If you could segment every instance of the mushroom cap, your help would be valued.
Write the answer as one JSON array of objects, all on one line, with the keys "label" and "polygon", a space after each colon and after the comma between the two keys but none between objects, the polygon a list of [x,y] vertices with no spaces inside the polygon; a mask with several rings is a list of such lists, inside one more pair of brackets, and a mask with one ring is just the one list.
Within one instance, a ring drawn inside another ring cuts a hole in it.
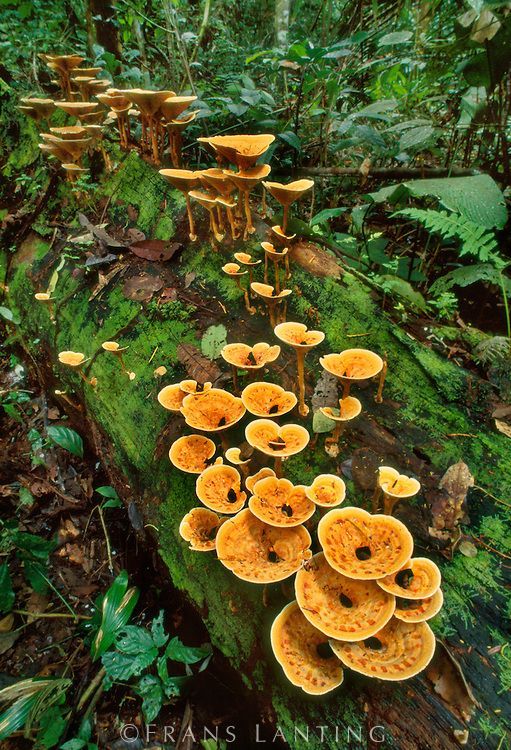
[{"label": "mushroom cap", "polygon": [[[90,76],[94,78],[97,74],[103,71],[103,67],[90,67],[84,68],[74,67],[71,73],[71,79],[74,80],[78,77],[86,76]],[[109,83],[108,80],[104,82]]]},{"label": "mushroom cap", "polygon": [[56,101],[55,106],[61,109],[69,115],[74,116],[79,118],[82,115],[91,113],[99,106],[98,102],[78,102],[60,101]]},{"label": "mushroom cap", "polygon": [[59,139],[62,143],[55,142],[56,145],[68,153],[69,157],[68,158],[76,160],[80,158],[80,157],[88,147],[93,140],[89,137],[70,140]]},{"label": "mushroom cap", "polygon": [[45,54],[41,57],[48,63],[51,63],[53,68],[66,72],[70,71],[80,65],[85,59],[85,58],[76,54],[62,55],[57,55]]},{"label": "mushroom cap", "polygon": [[381,590],[374,581],[364,581],[351,579],[335,570],[329,565],[323,553],[317,553],[298,571],[295,581],[295,593],[298,604],[304,615],[311,623],[328,637],[344,641],[361,641],[374,635],[389,622],[394,612],[396,604],[395,597],[385,592],[381,597]]},{"label": "mushroom cap", "polygon": [[234,191],[234,185],[230,178],[229,173],[219,168],[209,168],[198,173],[202,184],[207,188],[213,187],[216,191],[225,197],[227,197]]},{"label": "mushroom cap", "polygon": [[38,148],[44,153],[55,157],[61,162],[65,162],[70,156],[68,153],[54,144],[51,145],[47,144],[38,144]]},{"label": "mushroom cap", "polygon": [[326,644],[325,636],[306,619],[295,601],[285,606],[273,622],[270,635],[272,648],[276,658],[289,681],[309,694],[320,695],[331,691],[338,687],[343,681],[344,676],[342,667],[338,659],[333,655],[329,658],[323,658],[317,648]]},{"label": "mushroom cap", "polygon": [[190,191],[199,184],[199,172],[183,169],[160,169],[159,174],[174,187],[182,192],[188,193]]},{"label": "mushroom cap", "polygon": [[409,560],[395,573],[386,576],[377,581],[378,585],[384,590],[398,597],[409,599],[424,599],[430,597],[440,588],[441,582],[441,574],[439,568],[434,562],[427,558],[421,557],[417,557]]},{"label": "mushroom cap", "polygon": [[404,599],[398,598],[396,601],[396,609],[394,614],[396,618],[405,622],[409,622],[413,623],[426,621],[437,615],[443,605],[444,598],[442,590],[438,589],[432,596],[420,600]]},{"label": "mushroom cap", "polygon": [[90,124],[99,123],[103,124],[105,117],[105,113],[102,109],[94,112],[86,114],[81,114],[79,118],[79,122],[86,125]]},{"label": "mushroom cap", "polygon": [[[267,419],[256,419],[248,424],[245,430],[245,436],[248,443],[267,455],[278,457],[285,457],[293,455],[304,449],[310,440],[310,436],[307,430],[301,425],[291,424],[280,426],[271,420]],[[274,448],[270,445],[276,441],[284,441],[282,447],[275,446]]]},{"label": "mushroom cap", "polygon": [[193,102],[197,100],[197,96],[177,96],[173,95],[164,100],[160,105],[159,109],[161,114],[166,121],[172,121],[179,117]]},{"label": "mushroom cap", "polygon": [[130,107],[130,103],[128,99],[120,94],[114,93],[108,91],[105,93],[97,94],[96,97],[100,102],[115,112],[120,111],[124,111]]},{"label": "mushroom cap", "polygon": [[216,196],[202,191],[196,190],[192,190],[188,192],[188,195],[209,211],[213,209],[216,204]]},{"label": "mushroom cap", "polygon": [[169,452],[169,458],[172,464],[177,468],[187,473],[199,474],[205,470],[216,451],[215,443],[210,439],[205,436],[196,434],[182,436],[172,443]]},{"label": "mushroom cap", "polygon": [[61,166],[66,172],[77,173],[84,173],[90,171],[86,168],[80,167],[80,166],[74,163],[62,163]]},{"label": "mushroom cap", "polygon": [[295,238],[296,234],[287,235],[283,232],[282,228],[278,225],[275,225],[271,227],[272,232],[282,241],[289,241]]},{"label": "mushroom cap", "polygon": [[292,293],[292,289],[285,289],[281,290],[279,294],[275,294],[275,288],[270,285],[258,282],[251,282],[251,288],[257,295],[266,300],[280,301],[284,298],[288,296]]},{"label": "mushroom cap", "polygon": [[182,390],[179,384],[174,384],[163,387],[158,393],[157,398],[161,406],[170,411],[175,412],[179,412],[186,394]]},{"label": "mushroom cap", "polygon": [[207,432],[213,432],[227,429],[239,421],[245,415],[245,408],[241,399],[221,389],[212,388],[205,393],[198,395],[188,395],[184,398],[181,409],[186,422],[190,427]]},{"label": "mushroom cap", "polygon": [[378,474],[378,484],[386,495],[393,498],[410,498],[416,495],[420,490],[421,486],[418,480],[414,478],[399,474],[399,472],[391,467],[379,467]]},{"label": "mushroom cap", "polygon": [[265,342],[260,342],[251,347],[244,343],[234,343],[225,345],[221,351],[221,355],[225,361],[234,366],[251,370],[260,369],[265,365],[276,360],[281,352],[280,346],[272,346]]},{"label": "mushroom cap", "polygon": [[325,339],[325,335],[322,331],[308,330],[305,324],[294,322],[283,322],[274,327],[274,333],[280,340],[296,349],[300,349],[303,351],[308,351],[321,343]]},{"label": "mushroom cap", "polygon": [[222,266],[222,271],[230,276],[239,277],[244,275],[249,272],[245,270],[242,271],[240,266],[237,263],[230,262]]},{"label": "mushroom cap", "polygon": [[[434,634],[430,627],[425,622],[413,623],[406,623],[396,618],[392,618],[387,625],[374,636],[369,645],[363,642],[352,643],[332,640],[330,644],[336,654],[345,666],[365,675],[391,681],[407,679],[421,672],[430,662],[434,654],[436,643]],[[381,643],[381,648],[370,647]]]},{"label": "mushroom cap", "polygon": [[318,523],[318,538],[329,564],[335,569],[351,578],[364,580],[381,578],[396,572],[410,559],[413,551],[413,538],[404,524],[393,517],[382,514],[373,515],[362,509],[354,507],[330,510]]},{"label": "mushroom cap", "polygon": [[181,118],[170,121],[172,122],[167,123],[167,127],[171,130],[176,131],[180,131],[185,129],[190,123],[196,119],[198,112],[196,111],[192,111],[187,115]]},{"label": "mushroom cap", "polygon": [[266,164],[261,164],[263,165],[255,166],[240,173],[235,173],[228,170],[224,170],[236,187],[242,192],[249,192],[262,180],[270,173],[271,169],[270,165]]},{"label": "mushroom cap", "polygon": [[107,341],[102,343],[102,348],[106,351],[116,353],[125,351],[129,346],[121,347],[119,343],[114,341]]},{"label": "mushroom cap", "polygon": [[63,140],[70,140],[83,139],[87,134],[87,128],[80,126],[68,126],[66,127],[54,127],[50,128],[50,132],[54,135]]},{"label": "mushroom cap", "polygon": [[287,413],[294,408],[297,402],[297,398],[294,393],[287,391],[279,385],[265,382],[254,382],[247,385],[241,394],[241,399],[247,411],[256,416],[261,417],[275,418]]},{"label": "mushroom cap", "polygon": [[230,209],[235,208],[237,204],[236,200],[226,196],[217,195],[215,200],[216,204],[218,204]]},{"label": "mushroom cap", "polygon": [[243,265],[254,266],[259,265],[262,261],[259,259],[254,260],[250,254],[243,252],[235,252],[234,255],[235,260]]},{"label": "mushroom cap", "polygon": [[371,351],[365,349],[355,348],[346,350],[338,354],[329,354],[320,358],[320,363],[325,370],[338,378],[353,381],[369,379],[379,374],[383,367],[383,360],[378,355]]},{"label": "mushroom cap", "polygon": [[180,389],[186,394],[193,394],[198,396],[208,392],[212,388],[212,383],[208,381],[200,385],[196,380],[191,379],[187,379],[180,382],[179,385]]},{"label": "mushroom cap", "polygon": [[214,150],[228,161],[237,165],[240,170],[245,170],[253,167],[275,139],[275,136],[271,134],[263,134],[261,135],[241,135],[217,136],[206,138],[197,138],[199,142],[206,143],[215,149]]},{"label": "mushroom cap", "polygon": [[80,352],[75,352],[70,350],[67,350],[59,352],[58,357],[59,362],[68,366],[74,367],[78,367],[82,365],[87,359],[84,354]]},{"label": "mushroom cap", "polygon": [[52,99],[44,98],[26,97],[19,100],[25,105],[29,107],[37,112],[39,116],[45,118],[52,114],[55,108],[55,104]]},{"label": "mushroom cap", "polygon": [[246,458],[242,458],[241,451],[240,447],[229,447],[225,452],[225,456],[226,460],[235,465],[245,465],[249,463],[251,459],[251,455]]},{"label": "mushroom cap", "polygon": [[314,181],[309,179],[299,179],[301,180],[294,181],[286,185],[278,182],[264,182],[263,185],[278,202],[284,206],[288,206],[300,198],[309,190],[314,186]]},{"label": "mushroom cap", "polygon": [[214,512],[206,508],[198,507],[190,510],[183,518],[179,527],[179,533],[184,540],[190,542],[189,547],[192,551],[205,552],[214,551],[216,547],[216,535],[221,524],[228,520],[225,518],[221,518]]},{"label": "mushroom cap", "polygon": [[254,583],[265,584],[283,580],[294,574],[311,555],[311,538],[309,533],[302,525],[290,528],[282,528],[270,526],[254,516],[247,507],[223,524],[217,535],[216,547],[219,560],[240,579]]},{"label": "mushroom cap", "polygon": [[315,478],[311,486],[307,488],[306,492],[308,497],[317,505],[321,507],[333,507],[339,505],[344,501],[346,494],[346,487],[344,481],[336,475],[330,474],[321,474]]},{"label": "mushroom cap", "polygon": [[37,120],[41,117],[37,111],[33,108],[28,106],[22,105],[18,105],[17,109],[22,112],[29,117],[30,117]]},{"label": "mushroom cap", "polygon": [[289,253],[289,248],[285,247],[281,250],[276,249],[272,243],[266,242],[260,242],[261,246],[267,255],[271,258],[278,261],[285,257]]},{"label": "mushroom cap", "polygon": [[222,464],[216,464],[203,470],[196,480],[196,494],[200,501],[207,507],[215,511],[230,515],[239,512],[244,505],[247,497],[245,492],[241,490],[241,477],[239,473],[234,467]]},{"label": "mushroom cap", "polygon": [[339,408],[331,407],[320,407],[320,412],[329,419],[340,422],[350,421],[355,418],[361,413],[362,407],[360,400],[352,396],[347,396],[339,400]]},{"label": "mushroom cap", "polygon": [[315,506],[306,495],[304,486],[294,486],[288,479],[279,479],[275,477],[267,477],[255,482],[253,489],[253,494],[249,500],[249,507],[253,515],[271,526],[282,527],[294,527],[307,521],[315,512]]},{"label": "mushroom cap", "polygon": [[154,91],[135,88],[133,89],[119,90],[119,93],[132,103],[137,105],[143,115],[150,117],[156,114],[164,101],[170,97],[175,96],[175,92],[169,91]]},{"label": "mushroom cap", "polygon": [[275,477],[275,471],[269,467],[263,467],[254,474],[249,476],[245,480],[245,486],[247,490],[251,493],[253,493],[255,484],[260,480],[269,477]]}]

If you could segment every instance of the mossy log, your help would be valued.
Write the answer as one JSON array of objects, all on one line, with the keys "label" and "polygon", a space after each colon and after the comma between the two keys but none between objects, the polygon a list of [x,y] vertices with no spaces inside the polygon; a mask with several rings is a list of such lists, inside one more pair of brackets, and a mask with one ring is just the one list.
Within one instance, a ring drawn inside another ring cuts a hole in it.
[{"label": "mossy log", "polygon": [[[294,748],[398,747],[402,750],[458,748],[454,730],[464,730],[463,688],[448,678],[440,692],[453,694],[449,704],[437,693],[427,674],[402,684],[376,682],[347,673],[343,685],[329,696],[312,699],[287,683],[269,648],[269,624],[291,595],[291,586],[263,588],[238,581],[212,554],[192,553],[178,535],[179,520],[195,504],[194,477],[173,469],[167,457],[169,445],[184,428],[181,420],[162,410],[155,398],[160,386],[181,379],[185,371],[177,356],[180,343],[199,345],[202,334],[210,324],[225,324],[229,341],[274,340],[266,319],[245,315],[241,293],[220,270],[232,247],[216,253],[207,240],[188,245],[183,197],[170,190],[152,168],[132,153],[100,189],[109,201],[105,216],[114,225],[135,225],[149,236],[182,241],[184,249],[166,264],[154,264],[130,256],[118,265],[119,273],[99,279],[96,271],[73,273],[77,262],[70,257],[57,274],[55,325],[46,307],[34,303],[33,292],[45,289],[64,252],[77,256],[80,246],[50,242],[32,232],[11,261],[8,277],[8,305],[18,313],[20,337],[48,384],[75,394],[82,411],[69,412],[74,425],[91,440],[123,499],[135,502],[176,587],[183,590],[201,613],[214,645],[226,656],[247,687],[247,700],[253,701]],[[511,457],[509,438],[495,431],[485,412],[489,386],[413,338],[382,312],[373,292],[351,274],[317,276],[295,264],[287,318],[321,328],[327,335],[320,352],[311,351],[306,360],[308,401],[321,371],[318,354],[354,346],[370,348],[388,357],[389,369],[383,405],[374,403],[372,389],[361,391],[364,415],[346,434],[338,460],[326,455],[321,434],[310,449],[285,463],[286,476],[305,485],[319,472],[341,472],[341,463],[360,448],[371,449],[389,463],[419,476],[425,490],[419,499],[396,511],[412,530],[420,553],[433,557],[442,567],[446,606],[432,624],[437,635],[458,660],[478,703],[469,726],[469,746],[478,750],[510,746],[506,733],[510,720],[511,657],[501,646],[509,639],[509,596],[505,581],[511,547],[507,527],[510,503],[496,502],[473,487],[468,496],[470,523],[465,532],[483,540],[473,558],[455,552],[451,560],[437,552],[428,532],[430,508],[441,475],[451,465],[463,459],[479,485],[498,498],[510,497]],[[166,291],[164,304],[128,300],[122,292],[126,279],[142,271],[157,275]],[[87,370],[99,380],[95,391],[57,363],[57,352],[66,349],[81,351],[92,357]],[[126,363],[138,375],[132,383],[120,373],[115,357],[101,351],[101,341],[116,339],[129,346]],[[367,506],[371,498],[354,481],[348,481],[347,501]],[[290,353],[283,353],[285,367],[272,370],[289,386],[294,367]],[[58,220],[56,200],[49,202],[44,221]],[[152,371],[161,364],[168,368],[165,377],[157,381]],[[220,361],[220,382],[226,383],[229,374]],[[375,726],[384,727],[385,743],[379,743],[380,735]],[[309,743],[302,738],[309,727]],[[242,430],[231,438],[235,445]]]}]

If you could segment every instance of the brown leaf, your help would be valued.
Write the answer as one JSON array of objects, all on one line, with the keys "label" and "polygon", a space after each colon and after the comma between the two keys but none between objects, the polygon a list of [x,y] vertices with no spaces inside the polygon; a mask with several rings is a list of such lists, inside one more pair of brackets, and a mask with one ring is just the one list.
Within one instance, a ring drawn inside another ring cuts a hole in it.
[{"label": "brown leaf", "polygon": [[448,531],[447,538],[453,538],[453,533],[466,514],[466,498],[469,488],[474,486],[474,478],[465,462],[461,461],[449,467],[439,482],[438,489],[427,492],[432,514],[432,526],[429,531],[431,536],[444,539]]},{"label": "brown leaf", "polygon": [[110,236],[105,230],[100,227],[93,225],[84,214],[79,213],[78,217],[80,224],[92,233],[101,243],[110,248],[118,248],[120,249],[125,247],[122,243]]},{"label": "brown leaf", "polygon": [[128,218],[132,221],[136,221],[138,220],[139,212],[136,206],[130,204],[127,206],[127,210]]},{"label": "brown leaf", "polygon": [[459,663],[441,641],[437,641],[437,647],[435,655],[426,672],[428,679],[432,682],[434,689],[450,707],[453,712],[464,720],[469,722],[475,706],[480,707],[470,687],[467,682]]},{"label": "brown leaf", "polygon": [[368,176],[371,168],[371,159],[367,156],[363,161],[359,169],[360,174],[365,178]]},{"label": "brown leaf", "polygon": [[126,280],[123,287],[123,293],[126,298],[137,301],[146,301],[150,300],[154,293],[158,291],[162,288],[163,284],[162,280],[147,273],[141,273]]},{"label": "brown leaf", "polygon": [[60,417],[60,412],[58,408],[54,407],[48,409],[47,413],[48,419],[53,420],[58,420]]},{"label": "brown leaf", "polygon": [[317,245],[311,242],[303,240],[299,240],[293,245],[290,256],[293,262],[295,262],[307,271],[315,276],[322,277],[329,277],[338,278],[341,274],[341,268],[335,259],[324,250]]},{"label": "brown leaf", "polygon": [[511,437],[511,424],[505,421],[497,419],[495,419],[495,425],[497,430],[508,437]]},{"label": "brown leaf", "polygon": [[377,470],[380,464],[379,456],[374,451],[369,448],[361,448],[354,451],[351,464],[351,472],[353,480],[358,487],[364,490],[371,490],[375,488],[377,474]]},{"label": "brown leaf", "polygon": [[220,369],[214,362],[203,356],[197,347],[191,344],[179,344],[177,354],[178,359],[185,367],[189,376],[193,379],[202,384],[209,381],[214,382],[220,377],[221,373]]},{"label": "brown leaf", "polygon": [[181,243],[158,240],[147,240],[145,239],[131,244],[129,248],[136,256],[152,262],[160,262],[167,261],[173,257],[177,250],[181,248]]},{"label": "brown leaf", "polygon": [[323,370],[316,384],[311,401],[312,409],[315,413],[317,411],[322,407],[337,407],[339,399],[338,392],[338,381],[336,377],[325,370]]},{"label": "brown leaf", "polygon": [[146,239],[146,235],[142,231],[137,228],[131,228],[126,231],[126,236],[130,244],[142,241]]},{"label": "brown leaf", "polygon": [[80,531],[69,518],[62,521],[59,530],[59,541],[62,543],[71,539],[76,539],[80,535]]},{"label": "brown leaf", "polygon": [[[25,609],[31,613],[36,614],[45,612],[49,605],[49,599],[45,595],[39,594],[34,591],[32,591],[25,605]],[[28,623],[38,618],[31,616],[28,617]]]}]

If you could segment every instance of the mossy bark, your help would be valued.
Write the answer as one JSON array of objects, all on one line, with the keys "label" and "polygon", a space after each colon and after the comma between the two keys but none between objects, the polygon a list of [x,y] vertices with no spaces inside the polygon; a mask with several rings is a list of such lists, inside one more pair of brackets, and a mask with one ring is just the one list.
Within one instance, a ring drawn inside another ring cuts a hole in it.
[{"label": "mossy bark", "polygon": [[[274,340],[268,326],[260,328],[244,314],[241,294],[220,269],[228,252],[216,253],[207,241],[186,246],[180,256],[163,267],[145,263],[146,270],[166,274],[166,285],[182,289],[186,273],[193,306],[186,295],[160,306],[153,302],[143,304],[124,298],[122,277],[114,277],[90,299],[97,280],[96,272],[76,278],[71,259],[58,274],[56,324],[51,323],[47,309],[34,303],[33,292],[44,289],[63,252],[33,235],[18,250],[9,272],[8,305],[19,313],[21,339],[48,381],[79,396],[91,435],[123,497],[136,502],[177,587],[183,590],[201,613],[213,641],[240,674],[252,699],[257,701],[294,748],[396,747],[405,750],[427,747],[442,750],[459,747],[452,730],[465,726],[453,707],[443,702],[424,675],[404,684],[372,682],[347,672],[344,684],[331,696],[310,699],[287,683],[269,648],[269,625],[286,600],[282,587],[271,588],[263,604],[262,588],[240,582],[211,555],[190,552],[178,535],[179,520],[195,504],[194,478],[174,470],[166,457],[169,445],[182,429],[179,419],[163,411],[155,399],[160,385],[181,379],[184,371],[176,356],[179,343],[200,344],[200,334],[210,322],[225,323],[231,340]],[[288,316],[324,330],[327,336],[321,353],[360,345],[388,355],[389,371],[384,404],[374,404],[371,390],[362,391],[364,416],[346,438],[337,463],[326,455],[321,435],[313,448],[285,463],[288,478],[307,484],[320,471],[336,472],[356,448],[369,446],[405,471],[408,467],[420,476],[427,493],[451,464],[463,459],[480,485],[497,497],[508,498],[511,481],[510,439],[496,432],[484,416],[488,386],[411,337],[382,313],[368,288],[347,272],[340,279],[315,277],[295,267]],[[472,559],[456,552],[452,561],[436,555],[444,577],[445,609],[431,624],[459,661],[480,705],[471,721],[471,748],[498,748],[511,716],[506,693],[511,686],[511,662],[506,654],[488,650],[507,641],[509,599],[504,579],[511,545],[506,530],[510,509],[473,490],[469,498],[471,522],[468,533],[482,536],[497,553],[482,547]],[[187,236],[183,197],[169,190],[153,169],[132,153],[101,188],[108,197],[111,221],[126,224],[127,206],[133,206],[139,217],[131,222],[153,237]],[[97,390],[85,387],[75,374],[57,365],[57,352],[71,348],[93,357],[89,372],[99,379]],[[427,542],[427,504],[423,496],[405,515],[421,551],[434,556]],[[117,339],[130,346],[125,362],[138,375],[133,383],[121,375],[116,358],[101,351],[101,341]],[[307,356],[309,394],[320,374],[317,351]],[[347,500],[355,504],[367,504],[368,498],[349,480]],[[157,381],[152,373],[159,364],[168,368],[164,381]],[[384,726],[385,743],[378,743],[380,732],[375,726]],[[303,738],[308,726],[308,744]]]}]

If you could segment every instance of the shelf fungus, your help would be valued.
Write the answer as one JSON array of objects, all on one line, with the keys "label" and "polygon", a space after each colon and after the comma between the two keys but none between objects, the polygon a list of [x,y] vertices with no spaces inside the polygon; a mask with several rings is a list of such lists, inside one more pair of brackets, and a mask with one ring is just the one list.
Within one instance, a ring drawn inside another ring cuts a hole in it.
[{"label": "shelf fungus", "polygon": [[187,394],[181,389],[180,384],[173,384],[166,386],[160,390],[157,396],[158,401],[163,408],[173,412],[180,412],[183,400]]},{"label": "shelf fungus", "polygon": [[421,488],[419,481],[414,478],[402,475],[395,469],[391,467],[381,466],[378,471],[377,484],[373,501],[374,509],[378,506],[380,495],[383,494],[384,502],[384,513],[391,515],[396,504],[401,500],[409,500],[418,494]]},{"label": "shelf fungus", "polygon": [[237,466],[245,481],[248,474],[250,462],[252,458],[253,448],[245,444],[241,447],[229,447],[225,452],[225,459],[230,463]]},{"label": "shelf fungus", "polygon": [[178,190],[184,194],[186,202],[186,207],[189,225],[189,237],[191,241],[197,241],[197,236],[195,230],[194,220],[191,205],[189,193],[199,184],[199,173],[190,170],[174,169],[162,169],[158,172],[165,180]]},{"label": "shelf fungus", "polygon": [[377,579],[398,572],[411,557],[413,550],[413,539],[405,525],[396,519],[385,515],[372,515],[363,509],[352,507],[330,510],[318,523],[318,537],[328,563],[336,570],[351,578],[362,580]]},{"label": "shelf fungus", "polygon": [[334,652],[346,667],[365,675],[391,681],[404,680],[416,675],[426,668],[434,655],[436,642],[433,632],[426,622],[407,623],[393,617],[375,636],[360,642],[352,643],[334,640],[330,642]]},{"label": "shelf fungus", "polygon": [[306,488],[300,485],[296,486],[286,479],[279,479],[275,477],[267,477],[256,482],[253,487],[253,494],[249,500],[249,510],[259,519],[272,526],[281,527],[294,527],[306,522],[315,513],[315,505],[306,495]]},{"label": "shelf fungus", "polygon": [[240,398],[236,397],[222,389],[212,388],[203,394],[194,395],[192,394],[186,395],[182,403],[181,410],[186,422],[191,427],[206,432],[215,432],[227,429],[238,422],[245,415],[245,408]]},{"label": "shelf fungus", "polygon": [[295,601],[284,607],[272,624],[271,633],[271,643],[274,654],[289,681],[308,694],[321,695],[330,692],[343,683],[343,666],[333,652],[324,634],[316,628],[306,619]]},{"label": "shelf fungus", "polygon": [[137,106],[141,113],[142,135],[142,148],[150,153],[155,164],[160,164],[159,122],[160,120],[159,110],[164,101],[170,97],[176,94],[171,91],[154,91],[135,88],[136,89],[119,90],[119,94],[124,97]]},{"label": "shelf fungus", "polygon": [[242,172],[237,173],[231,172],[226,170],[226,173],[239,191],[239,208],[243,207],[244,214],[246,219],[243,240],[247,240],[249,235],[254,233],[257,230],[253,224],[250,203],[250,192],[271,172],[271,166],[264,164]]},{"label": "shelf fungus", "polygon": [[344,481],[336,475],[328,474],[321,474],[315,478],[311,486],[306,489],[307,496],[317,505],[321,507],[334,507],[340,505],[344,501],[346,494],[346,487]]},{"label": "shelf fungus", "polygon": [[245,492],[241,490],[241,475],[234,467],[222,464],[216,464],[206,468],[198,477],[196,483],[196,494],[200,501],[211,510],[230,515],[237,513],[245,504],[247,496]]},{"label": "shelf fungus", "polygon": [[383,591],[371,580],[355,580],[344,575],[333,569],[328,563],[323,553],[317,553],[298,571],[295,582],[295,593],[297,602],[305,617],[319,630],[330,638],[352,642],[364,640],[374,635],[389,622],[394,613],[396,605],[395,597]]},{"label": "shelf fungus", "polygon": [[329,419],[335,422],[335,426],[330,436],[325,441],[325,446],[328,453],[334,457],[338,455],[339,450],[338,446],[339,440],[345,429],[348,422],[356,418],[361,413],[362,405],[358,398],[351,396],[347,396],[340,399],[338,408],[332,407],[320,407],[320,412]]},{"label": "shelf fungus", "polygon": [[55,106],[63,111],[70,116],[77,118],[79,120],[82,115],[86,115],[94,112],[99,105],[98,102],[85,102],[63,101],[56,101]]},{"label": "shelf fungus", "polygon": [[301,416],[306,416],[309,412],[309,408],[305,403],[305,380],[304,365],[306,353],[323,342],[325,335],[322,331],[308,330],[305,324],[293,322],[284,322],[275,327],[274,332],[278,339],[290,346],[295,350],[297,363],[297,372],[299,399],[299,412]]},{"label": "shelf fungus", "polygon": [[221,526],[216,539],[216,547],[219,560],[240,579],[259,584],[267,584],[281,581],[293,575],[312,554],[310,550],[311,540],[309,532],[302,526],[287,528],[270,526],[259,519],[247,508],[238,513]]},{"label": "shelf fungus", "polygon": [[54,312],[54,303],[55,299],[50,292],[38,292],[34,294],[34,299],[42,304],[48,308],[49,316],[51,321],[53,322],[55,321]]},{"label": "shelf fungus", "polygon": [[283,235],[286,234],[289,215],[289,209],[292,204],[303,196],[307,192],[312,189],[314,185],[314,181],[309,179],[301,179],[285,185],[281,183],[268,181],[263,183],[264,187],[283,208],[283,216],[281,226]]},{"label": "shelf fungus", "polygon": [[407,599],[424,599],[430,597],[440,588],[441,582],[441,574],[437,565],[429,559],[420,557],[410,559],[405,566],[393,574],[387,576],[378,580],[378,585],[384,590],[398,597],[403,597]]},{"label": "shelf fungus", "polygon": [[137,374],[127,369],[124,362],[123,356],[123,352],[127,350],[129,346],[121,347],[118,342],[112,341],[107,341],[102,343],[102,347],[104,351],[108,352],[116,356],[119,361],[121,368],[121,372],[127,376],[130,380],[134,380]]},{"label": "shelf fungus", "polygon": [[253,493],[255,484],[260,480],[269,477],[276,477],[275,472],[269,467],[263,467],[254,474],[247,477],[245,481],[245,486],[248,492]]},{"label": "shelf fungus", "polygon": [[279,385],[261,381],[248,384],[241,394],[241,398],[246,409],[253,415],[260,417],[276,418],[285,414],[292,410],[297,403],[297,399],[294,393],[287,391]]},{"label": "shelf fungus", "polygon": [[442,590],[438,589],[432,596],[422,599],[412,599],[396,598],[396,604],[395,617],[400,620],[407,622],[414,623],[426,621],[434,617],[442,608],[444,599]]},{"label": "shelf fungus", "polygon": [[222,265],[222,271],[235,280],[236,285],[243,295],[246,309],[250,314],[254,314],[257,310],[251,306],[248,289],[242,286],[241,281],[241,277],[247,274],[247,271],[243,271],[237,263],[230,262]]},{"label": "shelf fungus", "polygon": [[210,146],[221,159],[225,160],[238,167],[239,171],[242,172],[253,168],[258,160],[275,140],[275,136],[271,134],[263,134],[259,135],[240,135],[203,137],[196,139],[200,142]]},{"label": "shelf fungus", "polygon": [[259,259],[254,259],[252,255],[244,252],[237,252],[233,254],[236,262],[242,265],[247,266],[249,273],[249,284],[253,283],[253,270],[256,266],[260,265],[262,261]]},{"label": "shelf fungus", "polygon": [[275,472],[278,477],[282,470],[282,459],[301,452],[306,446],[311,438],[304,426],[292,424],[281,426],[268,419],[256,419],[248,424],[245,430],[245,436],[248,443],[253,447],[267,455],[275,457]]},{"label": "shelf fungus", "polygon": [[212,194],[197,190],[192,190],[188,192],[189,197],[196,201],[208,211],[210,224],[210,230],[217,242],[222,242],[224,235],[220,232],[215,214],[217,205],[216,198],[217,197]]},{"label": "shelf fungus", "polygon": [[20,103],[32,113],[26,113],[37,121],[44,120],[48,120],[52,115],[55,110],[55,103],[52,99],[44,98],[37,98],[34,97],[30,98],[21,98]]},{"label": "shelf fungus", "polygon": [[67,350],[59,352],[58,357],[59,362],[64,365],[76,369],[82,380],[93,387],[97,386],[97,378],[94,377],[89,380],[85,375],[82,370],[83,365],[89,360],[82,352],[75,352],[71,350]]},{"label": "shelf fungus", "polygon": [[206,508],[197,507],[190,510],[183,518],[179,527],[179,533],[182,538],[189,543],[189,548],[194,551],[201,552],[207,552],[214,551],[216,547],[216,538],[219,528],[227,519],[219,516],[214,512]]},{"label": "shelf fungus", "polygon": [[279,357],[281,350],[279,346],[272,346],[265,342],[256,343],[253,347],[241,342],[225,345],[221,351],[221,356],[227,363],[231,365],[232,371],[234,388],[237,390],[238,386],[238,369],[253,371],[260,369],[274,361]]},{"label": "shelf fungus", "polygon": [[194,474],[200,474],[210,465],[214,462],[214,457],[216,450],[216,444],[208,437],[196,434],[191,435],[183,436],[172,443],[169,452],[169,459],[174,466],[184,472]]},{"label": "shelf fungus", "polygon": [[285,273],[286,279],[290,278],[289,257],[289,250],[286,246],[281,250],[279,250],[270,243],[265,241],[260,243],[265,254],[264,269],[264,280],[265,284],[269,284],[269,276],[268,269],[270,260],[272,261],[274,268],[274,283],[276,291],[280,291],[280,274],[279,267],[281,262],[284,261],[285,265]]},{"label": "shelf fungus", "polygon": [[350,391],[350,386],[354,383],[368,380],[378,375],[383,373],[383,360],[380,356],[369,350],[363,349],[349,349],[337,354],[329,354],[320,358],[320,364],[325,370],[340,380],[343,386],[343,397],[349,396]]},{"label": "shelf fungus", "polygon": [[202,383],[192,379],[185,379],[179,383],[179,388],[186,394],[191,394],[199,396],[206,393],[211,390],[213,384],[209,381]]},{"label": "shelf fungus", "polygon": [[[293,291],[290,289],[284,289],[277,293],[276,289],[270,285],[257,282],[253,282],[250,286],[251,290],[259,297],[263,300],[264,304],[267,305],[270,324],[273,328],[281,322],[285,322],[287,298]],[[283,312],[279,312],[281,306],[284,301],[285,303]]]}]

